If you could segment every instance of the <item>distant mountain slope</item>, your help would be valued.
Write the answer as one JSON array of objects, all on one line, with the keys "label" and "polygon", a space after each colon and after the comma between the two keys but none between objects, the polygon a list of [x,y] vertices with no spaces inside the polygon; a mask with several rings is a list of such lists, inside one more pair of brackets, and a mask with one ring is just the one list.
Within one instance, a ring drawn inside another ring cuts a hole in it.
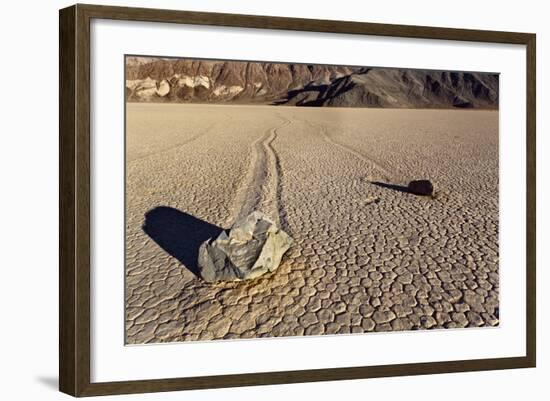
[{"label": "distant mountain slope", "polygon": [[127,101],[152,102],[262,103],[307,106],[362,107],[427,108],[498,108],[499,79],[498,74],[381,68],[271,63],[130,57],[126,61],[126,97]]}]

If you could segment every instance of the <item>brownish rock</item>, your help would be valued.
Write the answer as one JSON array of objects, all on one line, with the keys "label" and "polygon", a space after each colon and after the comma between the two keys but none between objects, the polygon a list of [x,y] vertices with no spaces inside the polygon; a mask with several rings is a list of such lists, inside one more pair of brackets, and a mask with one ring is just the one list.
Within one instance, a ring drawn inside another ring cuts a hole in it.
[{"label": "brownish rock", "polygon": [[415,181],[411,181],[408,185],[408,190],[412,193],[416,195],[425,196],[433,196],[434,191],[433,184],[428,180],[413,180]]}]

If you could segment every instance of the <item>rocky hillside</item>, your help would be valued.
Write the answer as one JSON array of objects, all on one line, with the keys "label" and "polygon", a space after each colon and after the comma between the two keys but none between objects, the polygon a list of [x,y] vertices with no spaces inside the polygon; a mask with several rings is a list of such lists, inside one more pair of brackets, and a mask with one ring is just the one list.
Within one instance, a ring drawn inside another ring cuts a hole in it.
[{"label": "rocky hillside", "polygon": [[497,74],[380,68],[294,64],[152,58],[140,57],[128,57],[126,61],[126,101],[149,102],[257,103],[266,104],[308,106],[422,108],[498,108],[499,79]]}]

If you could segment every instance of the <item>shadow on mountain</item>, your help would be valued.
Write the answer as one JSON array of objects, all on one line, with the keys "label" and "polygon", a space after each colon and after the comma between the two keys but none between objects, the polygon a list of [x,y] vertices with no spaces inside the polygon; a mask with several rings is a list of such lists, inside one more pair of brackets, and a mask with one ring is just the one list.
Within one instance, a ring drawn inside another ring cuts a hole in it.
[{"label": "shadow on mountain", "polygon": [[[323,83],[311,82],[301,88],[289,90],[284,98],[272,102],[272,105],[290,105],[308,107],[318,107],[328,105],[332,99],[342,95],[353,88],[355,84],[350,78],[353,74],[334,79],[328,84]],[[360,73],[366,73],[368,69],[365,71]]]}]

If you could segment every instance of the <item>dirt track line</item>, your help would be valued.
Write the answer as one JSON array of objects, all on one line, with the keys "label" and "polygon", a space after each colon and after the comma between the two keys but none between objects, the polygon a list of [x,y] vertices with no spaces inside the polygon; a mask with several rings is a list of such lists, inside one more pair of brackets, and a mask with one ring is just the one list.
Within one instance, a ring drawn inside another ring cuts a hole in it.
[{"label": "dirt track line", "polygon": [[270,128],[259,138],[250,145],[251,153],[249,167],[237,191],[233,204],[233,223],[245,217],[253,211],[258,210],[266,214],[270,217],[278,224],[280,224],[280,214],[278,204],[279,179],[280,169],[278,166],[278,157],[272,146],[272,142],[276,139],[278,129],[289,124],[289,120],[285,120],[282,125]]},{"label": "dirt track line", "polygon": [[174,150],[184,146],[198,139],[208,133],[216,124],[214,123],[202,131],[183,141],[169,148],[163,149],[156,151],[140,156],[128,161],[127,163],[131,163],[160,154],[166,152]]},{"label": "dirt track line", "polygon": [[273,170],[276,174],[274,175],[276,179],[274,199],[275,201],[275,206],[277,213],[277,222],[287,233],[292,234],[286,216],[286,211],[283,205],[282,199],[282,182],[283,172],[281,168],[279,155],[272,144],[277,138],[278,130],[286,126],[291,125],[291,121],[279,115],[279,116],[285,123],[274,130],[275,135],[267,144],[270,157],[272,160]]},{"label": "dirt track line", "polygon": [[[383,174],[381,178],[389,182],[393,182],[396,178],[396,174],[392,172],[387,168],[383,166],[378,162],[363,152],[360,152],[353,148],[349,146],[336,141],[328,135],[327,130],[324,126],[318,125],[320,131],[323,138],[326,142],[347,152],[355,156],[361,160],[371,165],[377,170]],[[314,124],[307,121],[304,121],[307,123],[314,128]]]}]

